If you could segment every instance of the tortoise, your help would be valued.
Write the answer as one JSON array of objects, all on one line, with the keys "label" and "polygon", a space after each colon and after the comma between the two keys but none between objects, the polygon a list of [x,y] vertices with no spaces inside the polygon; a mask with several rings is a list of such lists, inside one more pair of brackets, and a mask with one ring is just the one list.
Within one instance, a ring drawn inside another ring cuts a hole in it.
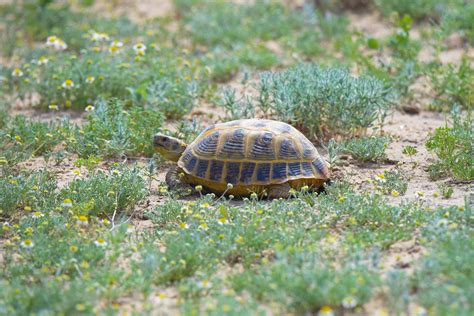
[{"label": "tortoise", "polygon": [[271,198],[286,197],[290,195],[290,188],[299,189],[305,186],[314,191],[322,188],[323,184],[329,180],[329,165],[319,154],[316,148],[303,134],[293,127],[285,123],[271,120],[257,119],[245,119],[216,124],[207,128],[189,145],[176,138],[162,134],[156,134],[153,140],[155,151],[161,154],[166,159],[177,162],[177,166],[171,168],[166,177],[166,182],[171,189],[184,185],[201,186],[208,191],[218,194],[227,194],[237,196],[245,196],[254,192],[260,195],[266,195]]}]

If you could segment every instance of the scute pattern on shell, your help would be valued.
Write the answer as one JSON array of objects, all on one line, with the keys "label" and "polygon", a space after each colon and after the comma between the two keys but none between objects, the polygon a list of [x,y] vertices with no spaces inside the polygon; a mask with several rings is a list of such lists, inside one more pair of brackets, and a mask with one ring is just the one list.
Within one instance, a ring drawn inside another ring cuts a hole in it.
[{"label": "scute pattern on shell", "polygon": [[187,148],[178,162],[179,167],[187,173],[203,180],[244,185],[261,185],[282,183],[292,180],[303,178],[309,178],[326,179],[328,175],[328,168],[326,163],[309,140],[300,132],[288,124],[270,120],[248,119],[216,124],[203,131]]}]

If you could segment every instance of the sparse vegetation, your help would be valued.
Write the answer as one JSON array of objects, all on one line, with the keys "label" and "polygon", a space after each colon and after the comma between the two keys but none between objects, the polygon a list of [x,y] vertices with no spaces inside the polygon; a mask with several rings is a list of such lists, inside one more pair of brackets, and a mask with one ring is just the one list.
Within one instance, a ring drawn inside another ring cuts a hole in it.
[{"label": "sparse vegetation", "polygon": [[[381,82],[375,79],[367,77],[353,78],[347,70],[335,68],[323,68],[314,64],[301,64],[283,72],[277,73],[265,73],[261,75],[259,84],[257,86],[258,94],[254,102],[259,109],[277,119],[287,122],[295,122],[312,136],[321,136],[335,134],[348,136],[357,134],[378,123],[383,122],[385,115],[391,104],[390,91],[386,90]],[[224,104],[231,114],[249,107],[249,101],[226,97]],[[252,113],[244,112],[243,114],[248,114],[251,118]]]},{"label": "sparse vegetation", "polygon": [[[126,105],[142,105],[160,110],[168,117],[179,118],[193,108],[199,95],[203,92],[203,87],[199,88],[196,78],[197,74],[195,67],[183,56],[179,58],[171,57],[172,52],[164,49],[159,52],[150,47],[146,53],[146,45],[138,43],[133,47],[122,47],[123,43],[111,43],[95,47],[91,50],[80,55],[61,52],[51,55],[41,56],[18,68],[12,69],[10,77],[14,89],[24,99],[34,93],[39,94],[40,99],[36,106],[43,109],[58,110],[66,110],[70,109],[83,110],[90,106],[94,106],[100,99],[121,98]],[[160,62],[164,58],[168,63]],[[136,45],[142,45],[140,50]]]},{"label": "sparse vegetation", "polygon": [[390,138],[386,137],[373,136],[369,137],[365,137],[357,138],[343,142],[342,147],[342,151],[349,154],[358,160],[363,161],[374,161],[372,162],[380,161],[386,158],[385,150],[388,146],[390,142]]},{"label": "sparse vegetation", "polygon": [[129,109],[126,108],[121,101],[114,99],[107,102],[98,100],[96,107],[86,116],[86,123],[84,126],[75,128],[71,136],[66,142],[68,150],[78,153],[82,157],[87,157],[91,155],[110,156],[130,155],[133,156],[143,155],[151,156],[153,152],[151,141],[153,135],[160,130],[163,120],[163,115],[158,111],[150,109],[145,109],[134,106]]},{"label": "sparse vegetation", "polygon": [[444,66],[439,65],[432,71],[431,78],[437,95],[433,101],[432,108],[440,110],[446,110],[459,108],[472,111],[474,108],[474,68],[472,68],[469,61],[465,58],[464,58],[459,66],[450,65]]},{"label": "sparse vegetation", "polygon": [[436,178],[442,176],[452,176],[457,179],[464,180],[470,180],[474,179],[474,145],[472,141],[474,134],[472,116],[469,112],[465,117],[454,116],[452,128],[448,126],[437,128],[427,141],[426,145],[428,149],[436,154],[439,160],[430,166],[431,175]]},{"label": "sparse vegetation", "polygon": [[[438,315],[472,315],[474,244],[471,186],[474,176],[472,115],[474,83],[472,67],[473,6],[469,1],[343,0],[292,1],[270,0],[243,1],[183,0],[158,1],[146,12],[148,2],[87,0],[23,0],[0,4],[0,315],[146,314],[223,315],[309,314],[321,316],[355,314]],[[330,162],[331,180],[319,194],[306,187],[290,190],[290,199],[261,200],[257,194],[241,198],[208,194],[196,187],[193,194],[169,189],[164,180],[171,164],[154,154],[152,136],[158,132],[176,137],[189,144],[212,123],[241,118],[266,118],[288,122],[313,141],[322,157]],[[396,108],[408,104],[418,105],[421,113],[404,114]]]}]

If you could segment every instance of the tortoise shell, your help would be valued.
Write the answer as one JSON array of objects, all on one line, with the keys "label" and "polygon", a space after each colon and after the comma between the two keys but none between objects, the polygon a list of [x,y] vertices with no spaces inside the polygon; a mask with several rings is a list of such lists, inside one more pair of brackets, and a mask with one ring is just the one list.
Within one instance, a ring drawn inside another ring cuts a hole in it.
[{"label": "tortoise shell", "polygon": [[293,180],[310,179],[327,180],[329,176],[328,165],[311,142],[300,132],[288,124],[271,120],[249,119],[216,124],[207,128],[188,146],[179,160],[178,165],[182,170],[194,179],[193,183],[202,184],[212,183],[229,184],[246,187],[279,184]]}]

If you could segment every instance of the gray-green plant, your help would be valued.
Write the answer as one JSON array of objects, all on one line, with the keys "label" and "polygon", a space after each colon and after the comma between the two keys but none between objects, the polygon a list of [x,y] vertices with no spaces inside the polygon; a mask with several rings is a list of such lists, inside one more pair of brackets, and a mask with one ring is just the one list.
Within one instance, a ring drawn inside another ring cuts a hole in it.
[{"label": "gray-green plant", "polygon": [[135,167],[115,167],[106,172],[101,170],[90,171],[86,177],[77,175],[59,194],[62,199],[68,199],[72,200],[72,212],[77,215],[92,216],[101,216],[107,218],[111,221],[125,214],[130,214],[134,206],[144,198],[148,194],[146,183],[139,169]]},{"label": "gray-green plant", "polygon": [[0,129],[0,144],[1,156],[5,159],[4,165],[13,166],[20,162],[32,157],[42,156],[47,161],[57,146],[64,141],[69,134],[70,126],[69,122],[65,120],[61,122],[40,122],[29,119],[21,115],[11,118],[6,116]]},{"label": "gray-green plant", "polygon": [[19,174],[2,175],[0,178],[0,218],[19,217],[24,214],[26,206],[26,212],[39,211],[54,206],[55,200],[55,191],[57,188],[57,181],[54,174],[44,169],[33,172],[28,172],[24,171]]},{"label": "gray-green plant", "polygon": [[350,139],[342,142],[342,151],[350,155],[354,158],[361,161],[368,161],[375,162],[383,160],[387,158],[385,151],[391,141],[389,137],[383,136],[369,136],[365,137]]},{"label": "gray-green plant", "polygon": [[447,184],[441,184],[437,186],[440,192],[442,197],[446,199],[447,199],[451,198],[454,192],[454,191],[453,187]]},{"label": "gray-green plant", "polygon": [[[382,123],[393,101],[391,91],[385,87],[381,81],[365,76],[355,77],[350,74],[348,70],[339,68],[327,68],[314,64],[300,64],[281,72],[272,72],[263,73],[257,86],[256,106],[276,119],[292,123],[306,131],[310,137],[321,136],[327,136],[337,134],[345,136],[357,135],[369,128]],[[234,107],[240,107],[242,103],[236,102]]]},{"label": "gray-green plant", "polygon": [[383,177],[376,177],[374,184],[377,190],[385,194],[392,195],[396,196],[405,194],[408,188],[408,176],[405,171],[398,170],[397,168],[393,170],[386,171],[383,173]]},{"label": "gray-green plant", "polygon": [[163,116],[160,111],[134,106],[128,108],[124,106],[123,102],[116,99],[112,99],[109,101],[99,100],[96,107],[86,116],[86,122],[83,126],[74,128],[74,132],[66,141],[67,149],[72,152],[76,152],[81,158],[88,158],[89,156],[116,157],[123,155],[132,156],[146,155],[149,156],[153,155],[154,151],[152,147],[152,136],[162,128]]}]

